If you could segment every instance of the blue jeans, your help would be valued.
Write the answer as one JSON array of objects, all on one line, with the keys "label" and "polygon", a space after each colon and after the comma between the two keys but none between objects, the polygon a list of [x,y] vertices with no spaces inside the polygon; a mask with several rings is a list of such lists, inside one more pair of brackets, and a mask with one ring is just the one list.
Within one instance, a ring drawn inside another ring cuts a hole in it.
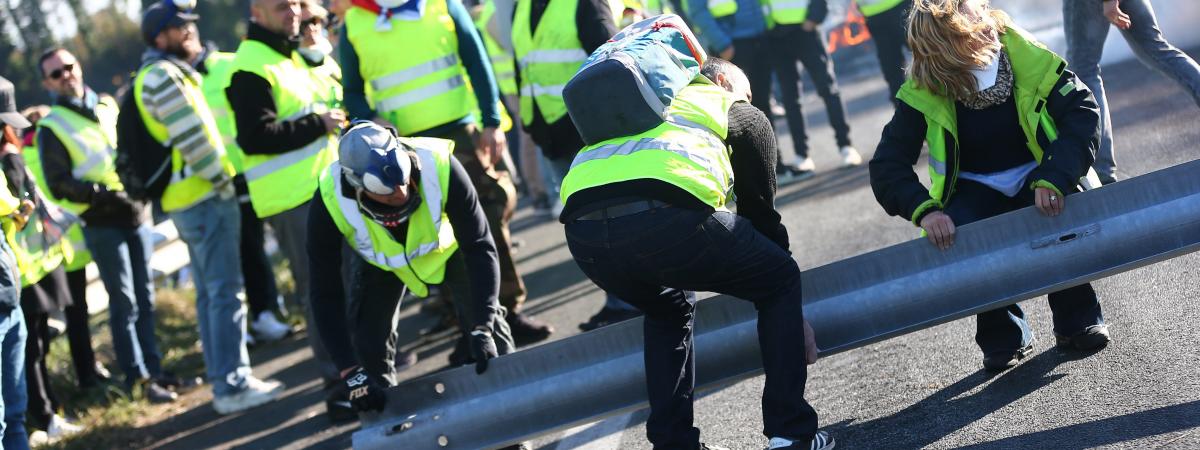
[{"label": "blue jeans", "polygon": [[92,254],[109,297],[110,326],[117,363],[125,374],[127,386],[132,386],[135,382],[161,373],[161,355],[158,350],[155,337],[154,294],[149,262],[153,249],[151,228],[144,224],[136,228],[98,227],[87,227],[83,229],[86,245]]},{"label": "blue jeans", "polygon": [[[1109,30],[1110,24],[1103,14],[1102,0],[1068,0],[1063,2],[1064,32],[1068,46],[1067,57],[1071,68],[1093,93],[1101,109],[1101,141],[1094,167],[1103,182],[1115,181],[1116,164],[1113,147],[1110,116],[1099,66],[1104,42]],[[1149,0],[1120,0],[1120,9],[1129,16],[1132,24],[1131,29],[1120,31],[1135,54],[1142,63],[1180,84],[1200,107],[1200,64],[1166,41],[1159,27]]]},{"label": "blue jeans", "polygon": [[693,399],[695,363],[693,349],[693,328],[696,297],[692,291],[716,292],[751,301],[758,310],[758,333],[766,380],[762,399],[764,435],[809,442],[817,431],[817,413],[803,398],[808,369],[804,358],[800,268],[786,251],[754,229],[749,221],[731,213],[664,207],[632,215],[602,220],[577,220],[565,225],[569,250],[584,273],[601,288],[628,301],[646,314],[644,325],[646,381],[651,411],[647,424],[647,437],[656,448],[697,449],[700,431],[693,426]]},{"label": "blue jeans", "polygon": [[[955,193],[945,210],[956,226],[960,226],[1034,204],[1032,192],[1026,189],[1011,198],[974,181],[960,179],[955,186]],[[1032,343],[1032,333],[1022,310],[1016,303],[1009,306],[982,313],[977,316],[977,326],[976,341],[985,356],[993,354],[1009,354]],[[1097,295],[1090,284],[1084,284],[1048,294],[1048,301],[1052,312],[1054,331],[1057,335],[1072,336],[1090,326],[1104,323],[1103,317]]]},{"label": "blue jeans", "polygon": [[4,417],[0,424],[0,448],[12,450],[28,450],[29,446],[24,423],[28,396],[25,378],[25,349],[27,334],[19,298],[20,279],[15,255],[5,240],[0,237],[0,295],[5,303],[0,306],[0,399],[0,416]]},{"label": "blue jeans", "polygon": [[216,397],[236,394],[246,388],[246,381],[251,372],[245,338],[246,312],[237,296],[243,285],[240,262],[240,211],[236,200],[213,197],[186,209],[169,213],[183,241],[187,244],[195,286],[197,315],[207,378]]}]

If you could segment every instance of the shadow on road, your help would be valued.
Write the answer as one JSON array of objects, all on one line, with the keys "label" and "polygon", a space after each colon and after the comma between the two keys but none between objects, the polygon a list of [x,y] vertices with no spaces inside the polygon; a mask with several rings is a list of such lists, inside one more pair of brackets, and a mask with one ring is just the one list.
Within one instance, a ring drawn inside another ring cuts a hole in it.
[{"label": "shadow on road", "polygon": [[1085,449],[1114,444],[1192,428],[1200,426],[1200,401],[1185,403],[1109,418],[971,445],[961,448],[974,450],[993,449],[1031,448],[1053,441],[1056,449],[1065,450]]},{"label": "shadow on road", "polygon": [[[884,443],[891,448],[924,448],[961,429],[1068,375],[1052,373],[1059,365],[1086,357],[1092,353],[1067,352],[1051,348],[1026,361],[1015,368],[996,376],[982,370],[974,373],[893,415],[859,423],[848,421],[830,425],[827,429],[849,448],[872,448]],[[1069,437],[1058,435],[1053,438],[1036,442],[1083,442],[1082,435]],[[995,448],[1025,448],[1031,446],[1033,441],[1020,441],[1001,445]],[[963,396],[968,392],[987,383],[978,393]]]}]

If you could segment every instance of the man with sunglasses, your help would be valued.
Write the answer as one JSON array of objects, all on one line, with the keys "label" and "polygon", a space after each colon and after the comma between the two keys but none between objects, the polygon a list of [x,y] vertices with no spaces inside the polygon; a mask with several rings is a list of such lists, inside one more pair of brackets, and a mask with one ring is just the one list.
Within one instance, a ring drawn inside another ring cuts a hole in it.
[{"label": "man with sunglasses", "polygon": [[244,331],[246,319],[242,304],[236,296],[243,286],[239,264],[230,264],[240,260],[240,215],[232,179],[235,172],[226,154],[220,131],[202,90],[203,79],[193,66],[202,51],[195,22],[198,18],[191,10],[195,0],[166,0],[152,5],[144,12],[141,27],[143,39],[149,47],[143,56],[142,65],[134,81],[132,94],[146,129],[152,138],[172,149],[171,179],[160,200],[163,210],[168,213],[187,246],[196,290],[197,316],[206,369],[206,377],[213,390],[213,407],[220,414],[239,412],[274,400],[283,393],[283,385],[277,381],[258,379],[251,374]]},{"label": "man with sunglasses", "polygon": [[154,292],[149,262],[152,246],[152,230],[146,222],[149,216],[144,204],[127,196],[116,172],[115,160],[117,104],[108,98],[103,99],[83,83],[83,72],[77,58],[66,49],[56,48],[45,52],[40,59],[43,86],[50,92],[55,102],[48,115],[38,122],[36,141],[42,171],[38,175],[44,178],[52,201],[80,217],[84,223],[83,233],[86,246],[92,254],[109,297],[110,328],[118,364],[124,373],[127,388],[140,383],[146,396],[151,402],[168,402],[176,400],[176,394],[167,388],[176,382],[164,374],[154,332]]},{"label": "man with sunglasses", "polygon": [[[490,359],[514,350],[504,310],[498,303],[499,266],[489,225],[467,171],[452,154],[453,141],[430,138],[398,138],[395,132],[368,121],[359,121],[340,139],[339,159],[322,172],[309,217],[308,250],[313,278],[324,277],[324,281],[312,285],[316,325],[342,376],[352,403],[357,411],[380,411],[384,408],[386,386],[396,384],[393,361],[398,348],[395,327],[399,304],[406,288],[421,297],[434,285],[454,296],[464,337],[468,339],[478,374],[486,370]],[[341,248],[348,243],[358,256],[347,260],[352,273],[348,300],[339,277],[327,275],[341,273]],[[352,329],[352,337],[342,330]]]}]

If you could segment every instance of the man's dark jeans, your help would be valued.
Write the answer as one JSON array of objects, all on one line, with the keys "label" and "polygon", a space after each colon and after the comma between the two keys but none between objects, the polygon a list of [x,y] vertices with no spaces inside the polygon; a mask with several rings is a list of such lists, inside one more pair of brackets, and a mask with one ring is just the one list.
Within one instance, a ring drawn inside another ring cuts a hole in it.
[{"label": "man's dark jeans", "polygon": [[788,252],[754,229],[749,221],[729,212],[711,212],[673,207],[664,207],[622,217],[600,220],[577,220],[567,224],[565,230],[570,251],[585,274],[604,290],[626,300],[644,312],[645,362],[651,414],[647,424],[648,439],[658,449],[697,449],[700,431],[693,426],[694,356],[693,331],[696,291],[718,292],[754,302],[759,312],[758,331],[766,378],[762,403],[766,436],[787,438],[808,442],[817,430],[817,412],[803,399],[807,373],[803,335],[800,270]]},{"label": "man's dark jeans", "polygon": [[[990,217],[1029,206],[1034,203],[1032,190],[1024,189],[1013,198],[1008,197],[977,182],[960,179],[955,187],[955,192],[945,211],[957,227]],[[985,355],[1013,352],[1032,343],[1032,333],[1021,308],[1016,304],[977,315],[976,341]],[[1053,317],[1054,332],[1059,335],[1072,336],[1090,326],[1104,323],[1101,307],[1095,292],[1090,284],[1084,284],[1048,294],[1048,299]]]},{"label": "man's dark jeans", "polygon": [[896,95],[905,80],[905,73],[906,59],[903,48],[907,47],[906,36],[906,18],[911,5],[911,0],[906,1],[874,16],[865,17],[865,23],[875,46],[882,74],[887,84],[891,101],[898,102]]}]

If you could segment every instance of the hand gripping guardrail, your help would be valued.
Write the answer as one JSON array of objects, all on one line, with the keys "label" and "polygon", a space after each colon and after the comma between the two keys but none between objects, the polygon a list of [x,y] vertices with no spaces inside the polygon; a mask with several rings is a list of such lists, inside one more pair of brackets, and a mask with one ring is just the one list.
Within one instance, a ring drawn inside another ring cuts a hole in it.
[{"label": "hand gripping guardrail", "polygon": [[[1042,217],[1031,207],[961,227],[953,248],[943,253],[922,238],[806,271],[803,275],[805,314],[813,326],[822,355],[838,353],[1191,252],[1200,249],[1200,161],[1194,161],[1070,197],[1064,212],[1056,218]],[[478,375],[468,366],[413,379],[390,389],[387,410],[364,420],[363,428],[352,437],[355,449],[481,449],[508,445],[549,432],[646,406],[640,318],[494,359],[485,375]],[[699,302],[696,333],[697,387],[711,389],[762,373],[753,305],[725,296]],[[797,342],[797,358],[804,352]]]}]

